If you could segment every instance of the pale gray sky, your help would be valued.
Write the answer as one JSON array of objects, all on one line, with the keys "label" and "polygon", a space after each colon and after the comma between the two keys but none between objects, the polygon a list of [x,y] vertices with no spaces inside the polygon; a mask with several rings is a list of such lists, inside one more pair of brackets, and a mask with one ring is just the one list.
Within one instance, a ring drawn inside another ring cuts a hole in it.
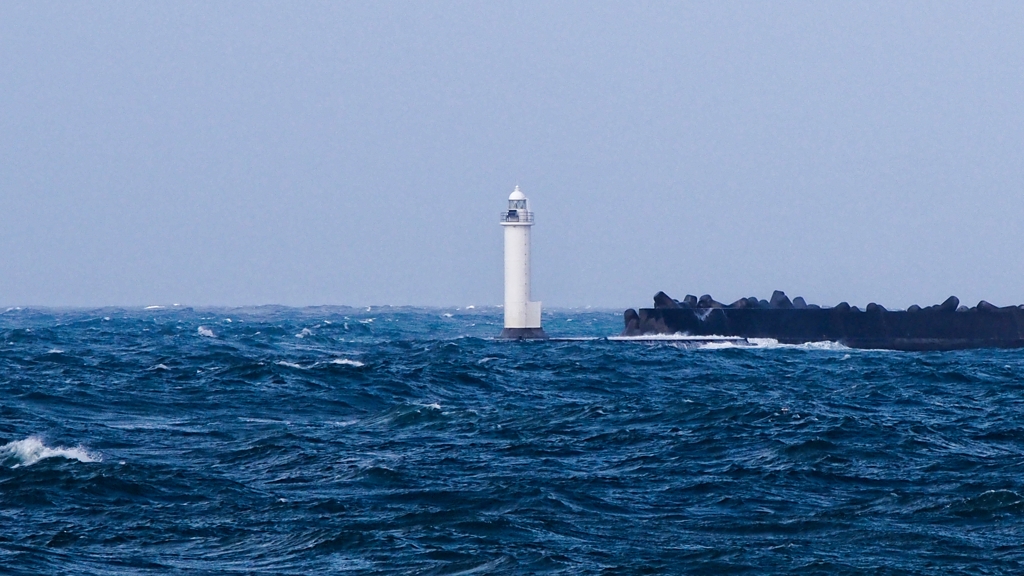
[{"label": "pale gray sky", "polygon": [[935,303],[954,293],[971,305],[982,297],[998,304],[1024,303],[1024,4],[1017,2],[530,2],[215,2],[5,2],[0,5],[0,305],[262,304],[493,304],[502,301],[500,210],[516,182],[529,196],[538,218],[534,231],[534,297],[547,305],[646,306],[655,292],[767,297],[776,288],[821,304],[878,302],[891,307]]}]

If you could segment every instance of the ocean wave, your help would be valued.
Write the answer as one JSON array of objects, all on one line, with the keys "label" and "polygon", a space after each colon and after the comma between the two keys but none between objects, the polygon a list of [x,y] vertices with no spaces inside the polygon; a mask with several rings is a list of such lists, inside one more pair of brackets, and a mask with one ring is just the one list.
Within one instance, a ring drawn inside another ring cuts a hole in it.
[{"label": "ocean wave", "polygon": [[[771,338],[748,338],[732,336],[712,335],[692,335],[676,333],[633,336],[615,336],[607,338],[609,341],[678,343],[704,350],[713,350],[743,348],[748,349],[785,349],[808,350],[837,351],[851,351],[849,347],[835,341],[823,341],[798,344],[785,344]],[[589,338],[559,338],[558,340],[566,341],[571,340],[585,341]]]},{"label": "ocean wave", "polygon": [[[633,336],[613,336],[606,338],[611,341],[660,342],[658,341],[675,342],[702,342],[714,340],[719,341],[737,341],[742,342],[747,340],[741,337],[716,335],[707,335],[705,336],[676,333],[674,334],[653,334]],[[584,341],[594,339],[586,337],[578,337],[572,339]]]},{"label": "ocean wave", "polygon": [[735,348],[772,349],[804,350],[823,351],[839,351],[848,352],[852,349],[840,343],[832,341],[827,341],[811,342],[799,344],[790,344],[780,343],[778,340],[770,338],[747,338],[744,342],[732,341],[710,342],[700,345],[699,348],[709,350]]},{"label": "ocean wave", "polygon": [[81,446],[70,448],[60,446],[53,448],[47,447],[39,437],[32,436],[25,439],[11,442],[0,447],[0,462],[13,468],[32,465],[44,459],[58,457],[86,463],[98,462],[103,459],[100,455],[87,451]]},{"label": "ocean wave", "polygon": [[[698,572],[751,571],[785,574],[808,565],[820,572],[1011,573],[1024,563],[1016,526],[1024,522],[1024,495],[1018,475],[1024,431],[1024,360],[1019,351],[986,350],[925,354],[886,354],[848,349],[831,341],[789,346],[771,339],[715,342],[679,335],[616,341],[622,316],[606,312],[558,311],[544,321],[553,341],[521,343],[500,340],[501,309],[489,306],[443,319],[453,309],[373,308],[376,323],[358,324],[363,310],[327,309],[28,311],[0,317],[0,433],[0,496],[11,519],[0,538],[0,557],[33,574],[162,571],[324,573],[333,563],[404,573],[459,573],[504,553],[511,563],[484,572],[663,573],[685,565]],[[216,339],[197,336],[198,325],[209,331]],[[297,340],[305,326],[315,335]]]},{"label": "ocean wave", "polygon": [[204,337],[215,338],[213,331],[203,326],[199,326],[197,331],[199,335]]},{"label": "ocean wave", "polygon": [[329,364],[340,365],[344,365],[356,367],[363,367],[365,364],[362,362],[345,358],[337,358],[331,360]]}]

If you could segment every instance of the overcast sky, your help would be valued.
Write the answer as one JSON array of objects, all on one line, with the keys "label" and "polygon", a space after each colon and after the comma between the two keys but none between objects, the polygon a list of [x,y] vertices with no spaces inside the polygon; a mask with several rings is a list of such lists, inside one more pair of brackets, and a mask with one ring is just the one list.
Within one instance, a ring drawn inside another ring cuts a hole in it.
[{"label": "overcast sky", "polygon": [[932,304],[954,293],[970,305],[983,298],[1001,305],[1024,302],[1024,2],[850,2],[333,2],[7,2],[0,3],[0,305],[135,305],[346,304],[483,305],[502,301],[502,233],[497,217],[515,183],[529,195],[538,222],[533,230],[534,297],[549,306],[649,307],[654,292],[711,294],[723,302],[780,289],[818,303]]}]

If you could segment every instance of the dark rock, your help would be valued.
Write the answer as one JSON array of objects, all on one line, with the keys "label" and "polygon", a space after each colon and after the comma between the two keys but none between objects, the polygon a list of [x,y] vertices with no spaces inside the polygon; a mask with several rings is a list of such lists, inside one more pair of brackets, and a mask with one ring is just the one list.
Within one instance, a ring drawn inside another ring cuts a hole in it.
[{"label": "dark rock", "polygon": [[962,305],[958,307],[956,311],[959,312],[969,312],[975,310],[964,305]]},{"label": "dark rock", "polygon": [[942,304],[938,306],[938,311],[945,312],[952,312],[956,311],[960,304],[960,302],[958,298],[954,296],[950,296],[947,300],[945,300]]},{"label": "dark rock", "polygon": [[676,309],[681,307],[677,302],[662,291],[659,291],[654,297],[654,309]]},{"label": "dark rock", "polygon": [[808,304],[806,309],[820,310],[821,308],[821,306],[816,304]]},{"label": "dark rock", "polygon": [[852,311],[856,312],[860,312],[862,311],[859,307],[855,306],[853,306],[849,309]]},{"label": "dark rock", "polygon": [[756,309],[761,307],[759,300],[755,297],[749,297],[746,299],[748,303],[748,308]]},{"label": "dark rock", "polygon": [[920,306],[915,304],[907,308],[907,312],[919,312],[922,310]]},{"label": "dark rock", "polygon": [[795,309],[805,309],[808,307],[806,301],[801,295],[793,299],[792,304]]},{"label": "dark rock", "polygon": [[991,312],[999,310],[1000,308],[984,300],[981,300],[977,306],[977,311],[987,312]]},{"label": "dark rock", "polygon": [[723,308],[726,306],[721,303],[716,301],[709,295],[705,294],[700,297],[697,303],[697,308]]},{"label": "dark rock", "polygon": [[771,308],[770,303],[766,300],[762,299],[758,301],[759,307],[759,308],[764,309],[769,309]]},{"label": "dark rock", "polygon": [[851,311],[851,307],[848,303],[844,301],[835,306],[833,309],[842,313],[847,313]]},{"label": "dark rock", "polygon": [[624,330],[622,333],[623,336],[635,336],[641,334],[640,325],[640,319],[638,313],[633,309],[629,309],[624,312]]},{"label": "dark rock", "polygon": [[693,308],[697,307],[698,300],[696,296],[691,294],[687,294],[683,301],[688,307]]},{"label": "dark rock", "polygon": [[776,290],[774,291],[770,300],[771,309],[793,309],[793,304],[783,291]]},{"label": "dark rock", "polygon": [[742,298],[727,306],[728,308],[735,309],[745,309],[749,308],[749,303],[746,298]]},{"label": "dark rock", "polygon": [[871,303],[867,304],[866,311],[872,313],[886,312],[887,310],[882,306],[876,303]]}]

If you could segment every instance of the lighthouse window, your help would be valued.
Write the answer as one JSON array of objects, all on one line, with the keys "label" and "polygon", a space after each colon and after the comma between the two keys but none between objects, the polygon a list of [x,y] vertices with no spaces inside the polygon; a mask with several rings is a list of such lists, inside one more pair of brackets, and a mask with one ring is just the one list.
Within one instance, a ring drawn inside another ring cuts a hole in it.
[{"label": "lighthouse window", "polygon": [[526,209],[526,200],[509,200],[509,209]]}]

